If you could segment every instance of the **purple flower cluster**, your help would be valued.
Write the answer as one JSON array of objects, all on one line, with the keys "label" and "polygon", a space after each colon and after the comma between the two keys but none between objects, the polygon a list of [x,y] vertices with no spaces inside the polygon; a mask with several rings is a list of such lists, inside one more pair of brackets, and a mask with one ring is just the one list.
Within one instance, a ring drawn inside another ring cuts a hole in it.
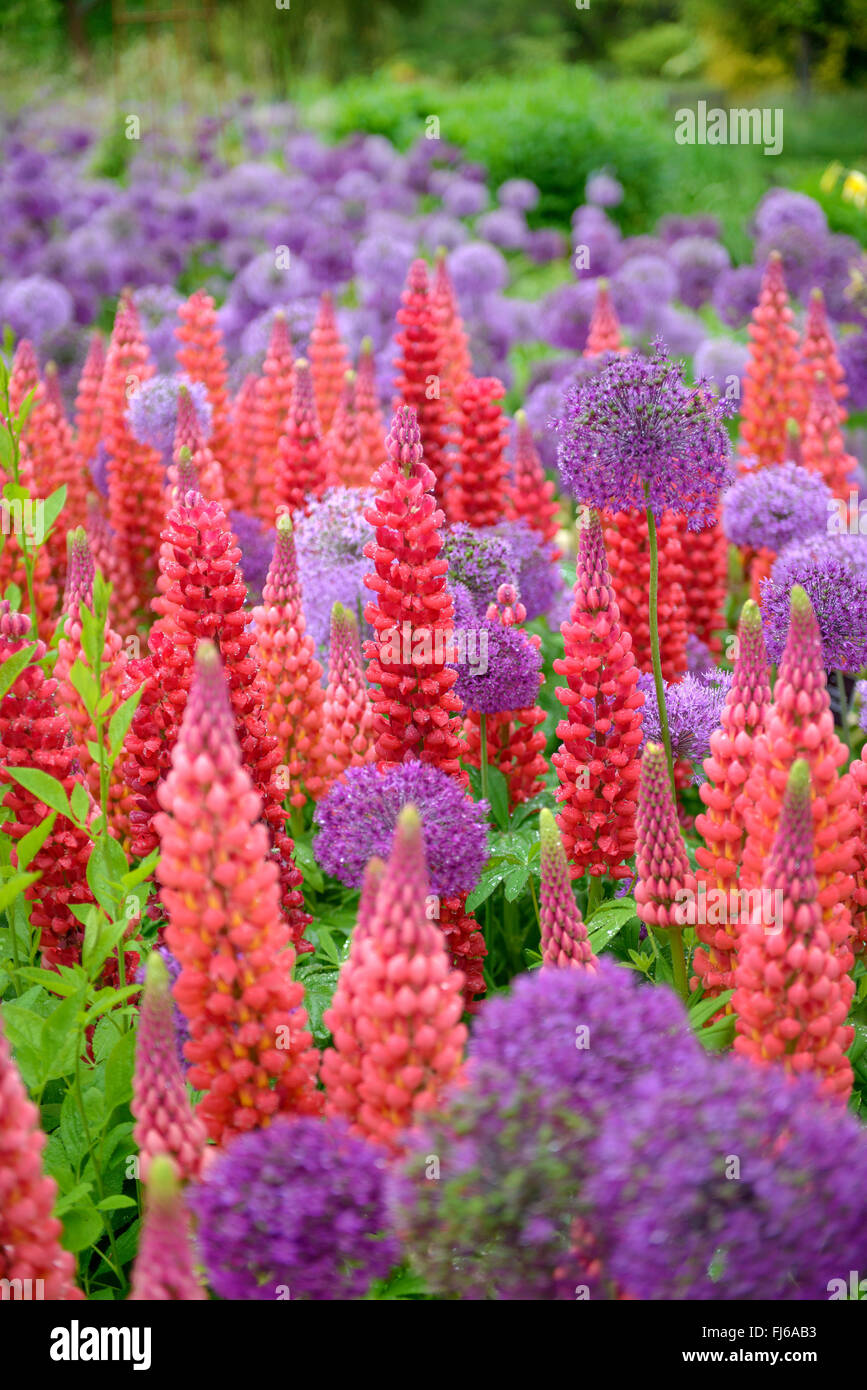
[{"label": "purple flower cluster", "polygon": [[241,569],[248,593],[248,607],[261,602],[262,593],[273,554],[276,537],[276,528],[265,528],[259,518],[239,511],[231,511],[228,518],[241,552]]},{"label": "purple flower cluster", "polygon": [[[700,765],[709,752],[711,735],[719,725],[722,711],[731,681],[731,675],[714,666],[697,674],[686,673],[679,683],[666,684],[664,693],[673,758],[692,762],[695,768],[695,782],[703,780]],[[642,733],[642,750],[647,742],[662,743],[658,704],[653,674],[643,672],[638,679],[638,688],[645,693]]]},{"label": "purple flower cluster", "polygon": [[374,856],[388,860],[397,820],[403,806],[412,803],[420,813],[431,891],[443,897],[470,892],[476,885],[488,855],[486,820],[488,804],[470,800],[455,780],[431,765],[410,759],[383,773],[373,764],[349,769],[316,806],[314,820],[318,830],[314,845],[315,856],[323,869],[349,887],[360,888],[367,863]]},{"label": "purple flower cluster", "polygon": [[444,531],[444,555],[448,563],[448,583],[452,591],[458,584],[465,587],[482,616],[490,603],[495,602],[497,590],[502,583],[512,583],[526,609],[528,621],[551,612],[563,592],[563,578],[550,549],[524,520],[503,521],[491,527],[474,528],[459,522]]},{"label": "purple flower cluster", "polygon": [[775,561],[770,577],[762,582],[761,604],[768,658],[778,663],[784,650],[788,633],[791,588],[797,583],[804,588],[814,609],[821,634],[825,668],[855,675],[867,664],[867,544],[861,536],[822,535],[788,546]]},{"label": "purple flower cluster", "polygon": [[[374,491],[340,487],[326,489],[322,498],[311,503],[308,515],[295,517],[295,536],[306,624],[320,650],[327,653],[329,641],[331,616],[334,603],[338,601],[355,614],[363,615],[365,604],[374,597],[365,584],[365,577],[370,571],[370,561],[363,555],[363,548],[373,537],[373,531],[363,512],[373,504]],[[362,617],[362,637],[365,628]]]},{"label": "purple flower cluster", "polygon": [[203,437],[206,441],[211,431],[211,408],[206,387],[198,382],[192,382],[185,374],[176,373],[171,375],[157,375],[139,385],[131,395],[127,409],[127,421],[135,438],[161,452],[168,463],[171,459],[178,414],[178,399],[181,386],[185,386],[190,393]]},{"label": "purple flower cluster", "polygon": [[481,617],[463,604],[458,609],[456,627],[472,630],[476,635],[476,663],[468,661],[457,664],[458,678],[453,688],[466,710],[489,714],[528,708],[536,703],[540,684],[539,675],[542,664],[540,652],[521,628],[504,626],[499,620]]},{"label": "purple flower cluster", "polygon": [[633,352],[610,363],[598,377],[568,392],[565,413],[557,423],[560,439],[558,456],[562,485],[581,503],[613,511],[650,507],[658,520],[667,509],[687,516],[689,528],[698,530],[713,523],[719,494],[733,478],[730,441],[724,423],[726,409],[720,400],[699,386],[687,387],[680,366],[670,360],[659,341],[650,360]]},{"label": "purple flower cluster", "polygon": [[821,477],[792,462],[756,469],[741,476],[726,493],[723,502],[723,526],[727,537],[734,544],[755,549],[765,548],[778,553],[790,544],[826,530],[829,514],[830,489]]},{"label": "purple flower cluster", "polygon": [[229,1300],[348,1300],[364,1298],[373,1280],[385,1278],[399,1259],[399,1244],[388,1228],[386,1208],[386,1161],[380,1150],[351,1134],[343,1121],[302,1118],[275,1123],[240,1137],[214,1161],[203,1180],[190,1190],[189,1201],[197,1219],[198,1243],[210,1284],[221,1298]]}]

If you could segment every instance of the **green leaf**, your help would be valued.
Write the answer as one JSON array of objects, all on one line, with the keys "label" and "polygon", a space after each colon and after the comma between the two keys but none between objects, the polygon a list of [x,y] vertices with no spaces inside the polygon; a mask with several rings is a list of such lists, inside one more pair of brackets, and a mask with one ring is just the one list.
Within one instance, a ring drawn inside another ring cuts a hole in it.
[{"label": "green leaf", "polygon": [[6,694],[18,676],[28,666],[32,654],[36,648],[36,643],[23,647],[5,660],[0,667],[0,699]]},{"label": "green leaf", "polygon": [[693,1004],[696,995],[692,995],[688,1006],[690,1021],[694,1029],[699,1030],[706,1021],[726,1005],[733,996],[735,990],[731,989],[715,996],[700,998]]},{"label": "green leaf", "polygon": [[40,877],[40,873],[26,873],[17,875],[0,886],[0,911],[4,910],[31,884],[37,881]]},{"label": "green leaf", "polygon": [[122,915],[122,908],[125,895],[122,881],[128,870],[126,856],[117,841],[107,834],[100,834],[94,843],[87,866],[87,880],[95,899],[110,918]]},{"label": "green leaf", "polygon": [[46,536],[65,506],[67,494],[67,484],[63,484],[44,501],[44,529]]},{"label": "green leaf", "polygon": [[508,784],[504,775],[498,768],[489,766],[487,774],[488,790],[488,796],[494,821],[503,830],[507,830],[509,823],[509,805]]},{"label": "green leaf", "polygon": [[118,1194],[106,1198],[96,1204],[97,1211],[110,1211],[125,1208],[137,1208],[138,1204],[136,1200],[128,1195]]},{"label": "green leaf", "polygon": [[63,1248],[72,1253],[77,1253],[95,1244],[103,1233],[104,1229],[102,1219],[91,1202],[89,1205],[77,1208],[67,1213],[64,1219],[61,1241]]},{"label": "green leaf", "polygon": [[37,388],[34,387],[25,395],[22,401],[17,414],[16,424],[18,437],[20,438],[28,418],[32,410],[36,400]]},{"label": "green leaf", "polygon": [[77,1183],[70,1189],[62,1193],[56,1202],[53,1211],[53,1215],[58,1218],[62,1216],[84,1198],[88,1199],[86,1205],[91,1206],[89,1195],[92,1189],[92,1185],[89,1181]]},{"label": "green leaf", "polygon": [[14,1054],[16,1062],[28,1089],[38,1089],[44,1081],[41,1047],[43,1016],[26,1007],[19,1007],[15,1002],[7,1002],[2,1005],[2,1014],[4,1031]]},{"label": "green leaf", "polygon": [[700,1043],[708,1050],[722,1050],[730,1046],[734,1038],[735,1026],[735,1015],[731,1014],[704,1028],[699,1028],[696,1032],[696,1036]]},{"label": "green leaf", "polygon": [[125,891],[136,886],[150,876],[159,860],[160,850],[155,850],[138,864],[124,874],[121,883]]},{"label": "green leaf", "polygon": [[88,1027],[105,1013],[109,1009],[114,1008],[133,996],[141,993],[144,985],[136,983],[117,990],[107,988],[98,992],[94,1001],[88,1009],[85,1019],[85,1023]]},{"label": "green leaf", "polygon": [[86,975],[78,968],[61,966],[59,971],[49,970],[38,967],[22,967],[16,972],[19,977],[36,984],[61,997],[66,997],[79,992],[86,983]]},{"label": "green leaf", "polygon": [[[69,681],[80,697],[88,714],[94,719],[96,706],[100,696],[99,685],[92,671],[78,658],[73,664],[69,672]],[[84,611],[88,611],[83,604]]]},{"label": "green leaf", "polygon": [[43,1022],[41,1052],[45,1077],[50,1080],[68,1075],[75,1068],[76,1048],[79,1036],[79,1021],[84,995],[83,991],[64,999]]},{"label": "green leaf", "polygon": [[63,786],[57,779],[41,770],[34,768],[6,768],[4,773],[20,784],[46,806],[68,817],[71,812],[66,792]]},{"label": "green leaf", "polygon": [[[80,1167],[81,1161],[88,1152],[88,1144],[75,1090],[71,1088],[65,1094],[61,1107],[59,1131],[71,1167]],[[92,1086],[83,1093],[82,1101],[87,1119],[91,1139],[95,1142],[102,1127],[104,1112],[103,1096],[97,1087]]]},{"label": "green leaf", "polygon": [[321,871],[315,859],[310,845],[300,839],[295,841],[295,857],[297,865],[301,872],[305,881],[310,883],[316,892],[321,892],[324,886],[324,879]]},{"label": "green leaf", "polygon": [[5,474],[12,471],[14,456],[14,445],[13,438],[9,430],[8,426],[4,425],[0,427],[0,466]]},{"label": "green leaf", "polygon": [[72,811],[78,822],[82,824],[85,822],[90,806],[90,801],[86,789],[82,783],[76,782],[73,787],[70,802]]},{"label": "green leaf", "polygon": [[339,974],[338,970],[322,970],[305,980],[305,1006],[307,1011],[309,1027],[315,1043],[320,1048],[326,1046],[330,1039],[330,1032],[322,1020],[323,1013],[330,1005]]},{"label": "green leaf", "polygon": [[18,842],[18,864],[21,869],[26,869],[39,852],[52,829],[56,818],[56,811],[51,811]]},{"label": "green leaf", "polygon": [[130,1031],[121,1036],[108,1058],[105,1075],[105,1110],[107,1116],[118,1106],[128,1101],[132,1095],[132,1083],[134,1066],[136,1034]]},{"label": "green leaf", "polygon": [[108,730],[109,749],[111,756],[115,756],[122,746],[125,740],[134,715],[143,694],[143,686],[131,694],[117,709],[110,719]]},{"label": "green leaf", "polygon": [[497,868],[483,873],[479,883],[467,899],[466,908],[468,912],[474,911],[478,906],[486,900],[505,879],[507,870]]},{"label": "green leaf", "polygon": [[3,597],[9,602],[10,608],[14,611],[20,611],[22,598],[22,589],[13,581],[8,584]]},{"label": "green leaf", "polygon": [[525,890],[529,876],[529,869],[522,866],[509,871],[504,881],[504,890],[506,899],[511,902],[516,901]]},{"label": "green leaf", "polygon": [[594,954],[599,954],[609,942],[613,940],[630,920],[636,916],[634,902],[630,899],[627,905],[602,905],[592,916],[588,924],[588,937]]}]

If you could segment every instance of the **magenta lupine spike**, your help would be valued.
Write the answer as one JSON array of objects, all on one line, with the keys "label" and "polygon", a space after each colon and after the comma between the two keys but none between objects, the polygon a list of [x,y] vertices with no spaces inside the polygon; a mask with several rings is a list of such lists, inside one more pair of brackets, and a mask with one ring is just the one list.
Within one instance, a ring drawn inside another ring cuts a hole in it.
[{"label": "magenta lupine spike", "polygon": [[764,867],[760,905],[754,909],[750,922],[742,928],[734,976],[735,988],[732,1004],[737,1017],[734,1050],[756,1063],[777,1062],[794,1075],[815,1072],[825,1092],[845,1103],[851,1091],[854,1071],[846,1053],[854,1038],[854,1028],[845,1024],[856,986],[846,970],[851,954],[842,955],[824,924],[814,852],[814,814],[811,804],[811,771],[805,758],[793,762],[784,793],[774,844]]},{"label": "magenta lupine spike", "polygon": [[575,967],[595,971],[598,967],[598,961],[589,942],[587,930],[574,897],[566,857],[554,817],[548,809],[540,811],[541,878],[540,899],[541,951],[544,966]]},{"label": "magenta lupine spike", "polygon": [[225,491],[221,465],[204,439],[192,395],[186,385],[181,385],[178,392],[178,409],[173,448],[173,461],[167,471],[169,485],[183,491],[192,490],[190,485],[182,486],[179,478],[180,460],[185,451],[192,460],[197,481],[194,489],[201,491],[206,500],[219,500],[226,507]]},{"label": "magenta lupine spike", "polygon": [[63,612],[73,619],[78,620],[80,612],[80,605],[83,600],[90,607],[95,573],[95,563],[85,530],[80,527],[67,533],[68,553],[68,562],[63,601]]},{"label": "magenta lupine spike", "polygon": [[207,1299],[207,1292],[195,1273],[191,1221],[172,1160],[167,1155],[157,1155],[151,1165],[138,1253],[133,1271],[129,1301],[201,1301]]},{"label": "magenta lupine spike", "polygon": [[368,933],[376,913],[379,893],[387,867],[385,861],[375,856],[369,860],[365,869],[355,925],[352,936],[353,942],[357,942],[362,936]]},{"label": "magenta lupine spike", "polygon": [[679,930],[687,919],[687,910],[684,906],[695,894],[695,878],[691,871],[673,801],[665,751],[660,744],[648,743],[643,753],[636,819],[636,868],[637,880],[634,891],[638,916],[645,924],[663,930],[673,927]]},{"label": "magenta lupine spike", "polygon": [[147,1182],[152,1162],[161,1154],[170,1155],[175,1162],[181,1179],[199,1177],[206,1140],[205,1128],[191,1108],[184,1074],[181,1068],[168,969],[159,952],[154,949],[148,959],[136,1041],[136,1061],[131,1108],[136,1120],[134,1139],[139,1149],[141,1179]]}]

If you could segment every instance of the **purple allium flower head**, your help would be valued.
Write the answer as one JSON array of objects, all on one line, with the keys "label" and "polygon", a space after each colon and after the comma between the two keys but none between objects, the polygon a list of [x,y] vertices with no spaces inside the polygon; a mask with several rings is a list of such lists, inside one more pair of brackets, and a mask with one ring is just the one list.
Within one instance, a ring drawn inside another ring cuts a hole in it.
[{"label": "purple allium flower head", "polygon": [[730,444],[724,421],[727,406],[704,388],[684,384],[681,367],[669,359],[662,343],[656,342],[651,359],[632,352],[610,363],[598,377],[568,392],[565,413],[557,423],[560,439],[558,459],[563,486],[580,502],[613,511],[650,507],[658,521],[667,508],[687,517],[690,529],[699,530],[713,523],[720,492],[733,480]]},{"label": "purple allium flower head", "polygon": [[471,217],[481,212],[488,206],[489,198],[487,189],[483,184],[457,176],[452,176],[442,195],[443,208],[451,215],[460,218]]},{"label": "purple allium flower head", "polygon": [[842,339],[839,349],[839,356],[846,375],[846,381],[849,391],[849,404],[851,409],[858,411],[867,410],[867,329]]},{"label": "purple allium flower head", "polygon": [[827,217],[820,204],[814,199],[805,194],[793,191],[783,187],[775,187],[765,194],[757,207],[753,220],[756,238],[771,237],[783,228],[794,225],[815,236],[822,236],[828,232]]},{"label": "purple allium flower head", "polygon": [[714,660],[713,655],[708,645],[693,633],[688,633],[686,641],[687,669],[690,674],[697,677],[717,669]]},{"label": "purple allium flower head", "polygon": [[479,241],[473,241],[457,247],[447,256],[447,266],[459,299],[504,289],[509,279],[508,265],[500,250]]},{"label": "purple allium flower head", "polygon": [[248,592],[248,607],[261,602],[261,596],[273,554],[277,529],[265,527],[258,517],[239,511],[231,511],[228,518],[241,552],[241,569]]},{"label": "purple allium flower head", "polygon": [[399,1244],[388,1228],[385,1203],[386,1161],[378,1148],[350,1134],[343,1120],[308,1118],[283,1120],[241,1136],[213,1162],[204,1179],[189,1189],[189,1202],[197,1218],[198,1242],[210,1283],[222,1299],[275,1300],[288,1287],[292,1300],[350,1300],[363,1298],[373,1280],[385,1278],[399,1257]]},{"label": "purple allium flower head", "polygon": [[756,237],[755,258],[756,265],[763,265],[771,251],[778,250],[782,257],[787,287],[792,294],[803,297],[815,281],[817,270],[827,249],[828,237],[827,218],[821,206],[809,196],[783,188],[774,188],[763,198],[756,211],[754,225]]},{"label": "purple allium flower head", "polygon": [[712,239],[700,236],[689,236],[676,240],[670,247],[669,258],[678,275],[678,298],[691,309],[697,309],[710,298],[718,275],[730,266],[730,257],[724,246]]},{"label": "purple allium flower head", "polygon": [[650,307],[645,320],[645,330],[649,341],[661,337],[667,344],[673,356],[684,358],[694,355],[706,337],[706,328],[699,316],[691,311],[683,310],[668,304],[658,304]]},{"label": "purple allium flower head", "polygon": [[433,252],[443,247],[450,252],[470,239],[470,234],[462,222],[443,212],[434,212],[424,220],[422,233],[424,245]]},{"label": "purple allium flower head", "polygon": [[446,528],[443,534],[443,555],[448,564],[448,587],[453,590],[456,585],[464,585],[478,609],[484,613],[489,603],[494,602],[500,584],[516,582],[511,553],[507,540],[489,527],[474,528],[465,523],[457,523]]},{"label": "purple allium flower head", "polygon": [[[700,765],[709,752],[711,735],[719,725],[723,707],[731,682],[731,675],[713,666],[699,675],[685,674],[679,682],[665,685],[665,701],[674,760],[690,761],[695,765],[695,782],[704,780]],[[648,742],[661,743],[662,739],[654,679],[652,673],[641,673],[636,686],[645,694],[642,733],[642,749]]]},{"label": "purple allium flower head", "polygon": [[[636,1084],[620,1115],[611,1111],[593,1151],[593,1163],[585,1194],[605,1271],[635,1298],[655,1300],[827,1300],[831,1279],[849,1280],[849,1271],[867,1264],[867,1137],[855,1117],[819,1096],[812,1078],[792,1080],[778,1067],[759,1068],[739,1058],[704,1054],[692,1056],[679,1077],[649,1070]],[[739,1162],[733,1179],[731,1159]]]},{"label": "purple allium flower head", "polygon": [[698,348],[694,355],[693,367],[696,379],[707,379],[717,390],[719,394],[724,396],[729,393],[733,383],[737,385],[737,399],[740,395],[740,385],[749,356],[749,351],[746,345],[729,338],[707,338]]},{"label": "purple allium flower head", "polygon": [[603,171],[589,176],[585,186],[585,195],[587,202],[602,208],[611,207],[619,205],[623,197],[623,188],[619,181],[610,174]]},{"label": "purple allium flower head", "polygon": [[734,544],[755,549],[765,548],[778,553],[791,543],[826,530],[832,493],[821,477],[792,462],[753,470],[738,478],[723,498],[723,526],[727,537]]},{"label": "purple allium flower head", "polygon": [[684,237],[699,236],[718,240],[722,234],[721,224],[714,216],[705,214],[689,215],[670,214],[660,218],[657,230],[660,237],[666,244],[670,245]]},{"label": "purple allium flower head", "polygon": [[521,212],[529,211],[536,207],[539,201],[540,193],[539,188],[531,180],[522,178],[513,178],[504,182],[497,190],[498,201],[502,207],[511,208]]},{"label": "purple allium flower head", "polygon": [[553,228],[542,228],[530,232],[527,242],[526,251],[529,258],[538,264],[545,264],[559,259],[566,254],[566,242],[562,233]]},{"label": "purple allium flower head", "polygon": [[759,299],[762,275],[759,267],[744,265],[722,271],[715,282],[712,298],[713,307],[724,324],[733,329],[741,328],[748,323]]},{"label": "purple allium flower head", "polygon": [[349,887],[360,888],[367,863],[373,856],[388,860],[399,813],[406,804],[415,804],[420,816],[431,891],[444,897],[471,891],[476,885],[488,855],[486,820],[487,803],[471,801],[455,780],[431,764],[409,759],[382,774],[374,763],[349,769],[318,803],[313,817],[318,830],[314,845],[315,856],[323,869]]},{"label": "purple allium flower head", "polygon": [[491,211],[480,217],[476,225],[476,232],[488,242],[505,250],[515,251],[523,248],[527,239],[528,229],[522,213],[510,208],[499,208]]},{"label": "purple allium flower head", "polygon": [[492,529],[493,533],[505,539],[509,549],[514,584],[527,611],[527,622],[549,613],[563,594],[563,577],[552,553],[552,547],[544,542],[524,518],[497,523]]},{"label": "purple allium flower head", "polygon": [[677,274],[667,260],[651,254],[642,254],[631,257],[622,264],[613,279],[613,286],[618,286],[641,301],[643,311],[644,305],[666,303],[674,297],[677,289]]},{"label": "purple allium flower head", "polygon": [[[311,502],[308,516],[295,516],[295,536],[306,624],[319,648],[327,653],[330,637],[331,613],[335,602],[340,601],[355,614],[362,613],[372,594],[365,584],[365,577],[370,571],[370,561],[363,555],[363,547],[373,538],[373,530],[364,517],[364,510],[372,505],[375,495],[372,489],[334,487],[326,490],[321,499]],[[362,620],[362,636],[366,628]]]},{"label": "purple allium flower head", "polygon": [[[761,604],[768,658],[778,663],[784,650],[788,632],[791,590],[796,583],[804,588],[813,607],[820,630],[825,668],[857,675],[867,662],[867,545],[861,537],[821,535],[788,546],[775,561],[769,578],[762,581]],[[865,551],[864,560],[858,553],[859,549]]]},{"label": "purple allium flower head", "polygon": [[864,733],[867,734],[867,680],[861,680],[856,683],[856,693],[860,702],[859,717],[859,726]]},{"label": "purple allium flower head", "polygon": [[171,456],[177,422],[179,389],[183,385],[189,390],[204,439],[210,436],[212,411],[206,388],[202,383],[191,381],[184,373],[172,375],[157,375],[139,385],[129,400],[126,417],[130,430],[137,440],[159,451],[165,456]]},{"label": "purple allium flower head", "polygon": [[[411,1253],[432,1292],[465,1298],[522,1300],[575,1299],[575,1284],[588,1282],[580,1255],[575,1251],[575,1220],[582,1215],[580,1192],[587,1174],[591,1144],[606,1117],[628,1109],[631,1088],[645,1070],[675,1075],[698,1050],[682,1007],[671,989],[640,984],[635,974],[603,957],[595,974],[577,970],[545,970],[518,975],[509,996],[499,995],[484,1003],[469,1043],[466,1083],[449,1091],[439,1117],[410,1137],[411,1149],[392,1188],[391,1205],[399,1228],[406,1229]],[[424,1158],[433,1152],[440,1156],[440,1180],[426,1180]]]},{"label": "purple allium flower head", "polygon": [[537,701],[539,689],[539,674],[542,663],[540,652],[520,627],[506,626],[496,619],[481,618],[477,622],[476,664],[467,661],[457,664],[458,678],[453,688],[454,692],[462,701],[465,709],[490,714],[532,707]]},{"label": "purple allium flower head", "polygon": [[552,346],[572,352],[582,352],[585,346],[596,297],[596,285],[594,281],[588,279],[575,283],[567,283],[550,292],[542,301],[539,313],[538,328],[539,336]]},{"label": "purple allium flower head", "polygon": [[72,297],[63,284],[39,274],[16,280],[6,280],[0,283],[0,325],[9,324],[17,338],[28,338],[38,347],[52,334],[67,326],[73,318],[74,306]]},{"label": "purple allium flower head", "polygon": [[175,330],[178,321],[176,312],[183,301],[182,296],[168,285],[147,285],[135,291],[132,298],[139,315],[150,353],[161,373],[171,374],[176,364],[176,355],[179,345]]}]

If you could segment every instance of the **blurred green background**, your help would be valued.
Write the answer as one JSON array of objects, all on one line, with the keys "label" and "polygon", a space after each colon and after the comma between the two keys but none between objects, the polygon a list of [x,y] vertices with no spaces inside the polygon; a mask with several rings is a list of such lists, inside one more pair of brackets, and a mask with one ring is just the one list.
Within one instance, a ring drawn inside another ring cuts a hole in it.
[{"label": "blurred green background", "polygon": [[[733,255],[744,254],[748,214],[771,183],[800,188],[823,200],[834,228],[863,236],[864,216],[820,190],[821,173],[833,159],[850,168],[867,163],[867,0],[590,0],[585,9],[568,0],[3,0],[2,99],[13,105],[53,90],[107,93],[116,104],[148,102],[167,111],[179,103],[200,112],[219,107],[226,94],[247,90],[263,100],[292,100],[325,136],[336,139],[356,129],[380,132],[404,147],[418,137],[427,115],[438,115],[442,135],[487,165],[494,185],[512,176],[531,177],[543,191],[534,222],[566,224],[587,173],[609,165],[625,185],[626,199],[616,214],[625,231],[643,231],[664,212],[707,211],[720,216]],[[760,148],[674,146],[674,111],[702,99],[713,105],[783,106],[785,114],[783,154],[768,158]],[[173,12],[173,19],[148,19],[161,9]]]}]

